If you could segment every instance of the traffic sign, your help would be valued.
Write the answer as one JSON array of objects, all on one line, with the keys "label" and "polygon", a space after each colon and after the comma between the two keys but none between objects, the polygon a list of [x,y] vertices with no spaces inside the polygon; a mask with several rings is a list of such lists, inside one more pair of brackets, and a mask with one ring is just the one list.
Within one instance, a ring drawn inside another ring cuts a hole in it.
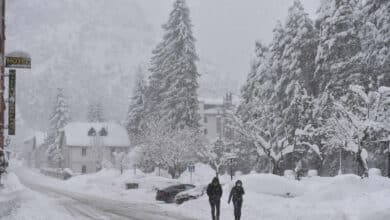
[{"label": "traffic sign", "polygon": [[194,164],[190,164],[188,167],[188,171],[192,173],[195,172],[195,165]]}]

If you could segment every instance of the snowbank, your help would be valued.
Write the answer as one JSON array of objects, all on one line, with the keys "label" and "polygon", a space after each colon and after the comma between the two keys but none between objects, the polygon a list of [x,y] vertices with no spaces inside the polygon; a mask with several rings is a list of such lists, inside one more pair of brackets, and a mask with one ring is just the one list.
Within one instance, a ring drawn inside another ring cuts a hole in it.
[{"label": "snowbank", "polygon": [[18,178],[15,174],[11,172],[1,177],[3,178],[2,182],[4,186],[4,189],[0,192],[5,193],[12,192],[24,189],[23,185],[20,182]]},{"label": "snowbank", "polygon": [[[228,175],[219,176],[223,187],[223,194],[221,206],[222,211],[221,219],[231,219],[233,215],[233,206],[227,204],[229,192],[237,179],[242,180],[245,191],[243,209],[243,219],[250,220],[266,219],[271,220],[289,219],[294,220],[335,220],[344,219],[348,220],[371,219],[386,219],[390,214],[390,180],[384,177],[376,176],[366,179],[362,179],[355,175],[342,175],[335,177],[322,177],[314,176],[310,178],[304,178],[300,181],[292,180],[270,174],[264,174],[250,173],[252,174],[237,176],[233,182]],[[199,220],[210,219],[210,209],[207,194],[195,200],[188,201],[181,205],[163,203],[155,201],[155,189],[183,182],[189,179],[189,173],[185,172],[182,177],[178,180],[138,172],[134,174],[133,170],[128,170],[121,175],[118,170],[106,169],[97,173],[79,176],[67,181],[63,181],[46,177],[39,174],[33,174],[25,173],[32,176],[28,178],[41,178],[41,182],[72,191],[79,191],[86,194],[92,194],[102,197],[107,197],[111,199],[135,202],[143,202],[157,204],[166,210],[182,213],[184,215],[193,217]],[[205,186],[214,176],[214,171],[207,165],[197,164],[193,178],[195,182]],[[139,189],[133,190],[125,190],[125,182],[139,183]]]},{"label": "snowbank", "polygon": [[187,183],[199,185],[204,185],[210,182],[216,176],[216,172],[208,165],[206,164],[198,163],[196,164],[195,165],[195,171],[192,175],[192,183],[191,180],[191,174],[188,170],[188,169],[180,176],[179,181],[184,182],[182,183]]},{"label": "snowbank", "polygon": [[[291,196],[293,197],[302,195],[305,191],[304,186],[297,181],[293,180],[286,179],[286,178],[270,174],[253,174],[249,175],[243,176],[240,179],[243,183],[245,187],[246,191],[251,192],[249,193],[265,194],[277,196]],[[233,187],[234,183],[229,184],[227,190]]]}]

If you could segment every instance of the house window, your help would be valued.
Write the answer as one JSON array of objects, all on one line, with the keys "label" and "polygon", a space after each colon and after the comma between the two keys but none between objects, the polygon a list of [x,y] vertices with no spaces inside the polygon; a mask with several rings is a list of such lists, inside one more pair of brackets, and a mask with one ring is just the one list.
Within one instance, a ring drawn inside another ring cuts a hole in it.
[{"label": "house window", "polygon": [[94,128],[90,128],[90,130],[88,132],[88,136],[96,136],[96,130]]},{"label": "house window", "polygon": [[82,148],[82,153],[81,153],[83,157],[85,157],[87,152],[86,153],[87,149],[86,148]]},{"label": "house window", "polygon": [[204,129],[204,134],[207,135],[208,134],[208,130],[206,129]]},{"label": "house window", "polygon": [[208,119],[207,116],[204,116],[204,123],[208,123]]},{"label": "house window", "polygon": [[108,134],[107,130],[104,128],[103,128],[99,131],[99,135],[102,136],[107,136]]},{"label": "house window", "polygon": [[87,168],[86,165],[82,165],[82,171],[81,169],[82,174],[85,174],[87,172]]}]

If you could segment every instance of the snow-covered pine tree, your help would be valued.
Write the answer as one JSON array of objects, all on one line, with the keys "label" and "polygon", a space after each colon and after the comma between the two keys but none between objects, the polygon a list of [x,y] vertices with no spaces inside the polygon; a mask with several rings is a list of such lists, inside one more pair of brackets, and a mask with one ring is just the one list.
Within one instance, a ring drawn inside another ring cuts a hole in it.
[{"label": "snow-covered pine tree", "polygon": [[60,148],[60,135],[61,129],[65,127],[70,120],[70,110],[66,99],[64,95],[63,89],[58,88],[57,91],[56,99],[54,107],[52,114],[50,118],[50,128],[48,132],[48,135],[44,143],[47,147],[47,155],[50,162],[54,163],[54,165],[60,164],[63,159],[62,151]]},{"label": "snow-covered pine tree", "polygon": [[273,86],[272,83],[272,78],[269,73],[269,55],[268,48],[260,42],[256,42],[255,47],[255,54],[251,65],[251,69],[248,75],[247,79],[246,84],[242,87],[241,92],[242,101],[239,106],[237,112],[241,117],[245,121],[253,120],[258,112],[259,102],[263,101],[263,108],[264,106],[264,101],[269,99],[272,93]]},{"label": "snow-covered pine tree", "polygon": [[306,116],[310,103],[310,98],[307,91],[314,95],[316,87],[313,78],[316,49],[318,40],[317,32],[314,27],[313,23],[305,12],[302,4],[296,0],[291,8],[290,6],[284,33],[284,49],[281,61],[281,71],[280,75],[276,80],[274,103],[276,110],[280,116],[280,120],[276,127],[276,135],[280,139],[287,138],[290,143],[295,140],[295,130],[299,128],[303,128],[308,121]]},{"label": "snow-covered pine tree", "polygon": [[371,88],[375,90],[379,88],[379,86],[390,86],[390,1],[384,0],[367,0],[362,10],[363,20],[363,26],[361,30],[361,39],[364,56],[364,60],[366,64],[366,73],[370,75],[372,85]]},{"label": "snow-covered pine tree", "polygon": [[306,89],[309,94],[314,94],[316,85],[313,81],[313,74],[315,70],[315,62],[314,58],[316,54],[316,50],[318,43],[318,34],[314,26],[312,21],[304,10],[302,3],[300,1],[296,0],[293,5],[289,8],[288,17],[285,26],[285,46],[282,58],[282,74],[280,78],[278,78],[277,85],[278,98],[282,103],[283,109],[291,99],[291,95],[294,94],[295,85],[299,82]]},{"label": "snow-covered pine tree", "polygon": [[195,128],[199,127],[198,102],[197,92],[199,75],[197,71],[196,62],[198,59],[195,49],[195,39],[192,32],[192,24],[189,16],[190,11],[184,0],[175,0],[174,7],[170,14],[168,22],[163,25],[164,35],[163,40],[153,51],[153,56],[151,60],[151,70],[150,85],[148,95],[148,114],[157,116],[165,121],[170,128],[179,129],[186,127]]},{"label": "snow-covered pine tree", "polygon": [[[253,146],[255,151],[258,151],[258,156],[266,155],[275,169],[274,172],[278,172],[276,159],[270,156],[271,152],[268,148],[272,148],[272,152],[276,154],[281,151],[286,145],[281,146],[276,135],[277,128],[281,124],[282,120],[281,114],[277,110],[275,103],[277,96],[274,89],[276,80],[282,75],[282,59],[285,46],[285,30],[279,21],[273,31],[273,40],[268,52],[265,47],[258,43],[256,47],[256,57],[254,67],[257,67],[256,74],[249,73],[247,84],[242,91],[245,97],[248,88],[252,89],[252,96],[242,102],[238,113],[239,117],[232,116],[228,125],[233,129],[241,136],[241,141],[249,143],[249,146]],[[255,136],[264,140],[264,144],[260,144],[255,140]],[[249,130],[251,130],[251,134],[248,135]],[[246,107],[249,110],[243,111]],[[247,149],[249,153],[252,149]],[[262,154],[262,151],[267,152]],[[255,80],[252,82],[249,80]]]},{"label": "snow-covered pine tree", "polygon": [[141,69],[140,71],[140,68],[136,76],[136,79],[133,92],[128,111],[126,122],[126,127],[131,137],[135,137],[133,139],[137,137],[141,134],[142,128],[145,122],[142,120],[144,120],[145,112],[145,92],[146,86],[144,78],[145,77]]},{"label": "snow-covered pine tree", "polygon": [[323,1],[320,8],[320,19],[317,23],[320,31],[320,40],[316,57],[316,67],[315,76],[320,83],[319,87],[321,92],[328,88],[336,98],[342,96],[344,91],[352,84],[361,84],[365,79],[362,68],[361,53],[361,44],[358,34],[357,17],[356,10],[358,5],[356,0],[332,0],[328,1]]},{"label": "snow-covered pine tree", "polygon": [[282,60],[285,47],[285,37],[286,33],[281,22],[279,20],[273,30],[273,38],[270,49],[270,65],[272,73],[274,83],[276,83],[277,79],[281,78],[282,72],[282,64],[283,60]]},{"label": "snow-covered pine tree", "polygon": [[89,104],[88,109],[87,118],[88,122],[102,122],[106,121],[105,119],[103,106],[102,105],[100,102],[97,102]]}]

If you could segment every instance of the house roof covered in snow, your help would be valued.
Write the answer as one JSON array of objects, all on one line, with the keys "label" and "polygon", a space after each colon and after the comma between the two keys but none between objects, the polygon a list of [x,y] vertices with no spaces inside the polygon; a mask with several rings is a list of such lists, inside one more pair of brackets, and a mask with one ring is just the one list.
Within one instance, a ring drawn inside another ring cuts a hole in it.
[{"label": "house roof covered in snow", "polygon": [[[67,146],[80,146],[84,147],[95,146],[97,142],[100,146],[112,147],[130,147],[130,142],[129,137],[127,131],[123,126],[119,124],[114,122],[98,123],[74,122],[70,123],[63,129],[66,143]],[[91,135],[91,131],[95,131],[95,135]]]}]

